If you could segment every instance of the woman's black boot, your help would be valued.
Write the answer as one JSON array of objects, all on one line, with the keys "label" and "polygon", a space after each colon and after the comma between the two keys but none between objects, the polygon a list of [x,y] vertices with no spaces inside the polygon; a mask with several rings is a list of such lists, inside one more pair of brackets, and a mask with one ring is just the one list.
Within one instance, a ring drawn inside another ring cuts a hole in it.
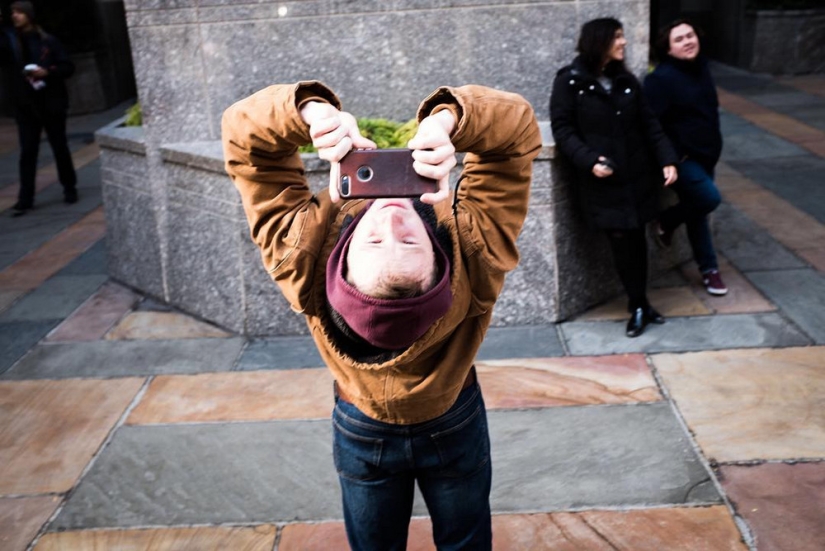
[{"label": "woman's black boot", "polygon": [[647,323],[647,321],[644,308],[639,307],[633,310],[630,318],[627,324],[626,331],[626,336],[633,338],[642,334]]},{"label": "woman's black boot", "polygon": [[646,323],[663,324],[665,323],[665,318],[656,310],[652,307],[648,305],[644,310],[644,315]]}]

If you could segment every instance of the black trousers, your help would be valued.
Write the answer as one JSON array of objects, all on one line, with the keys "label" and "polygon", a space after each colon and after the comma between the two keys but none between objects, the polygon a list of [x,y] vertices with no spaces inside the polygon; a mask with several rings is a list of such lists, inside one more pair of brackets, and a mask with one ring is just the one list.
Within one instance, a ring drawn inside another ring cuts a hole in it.
[{"label": "black trousers", "polygon": [[610,245],[615,267],[628,297],[628,311],[632,312],[637,308],[644,308],[648,306],[648,301],[646,295],[648,262],[647,257],[647,245],[644,226],[642,228],[623,230],[607,230],[606,232]]},{"label": "black trousers", "polygon": [[64,188],[64,192],[74,190],[78,181],[67,141],[66,128],[66,112],[46,112],[30,105],[18,106],[16,117],[20,148],[19,170],[20,174],[20,186],[18,202],[21,206],[27,208],[33,206],[35,193],[35,183],[41,134],[45,130],[55,161],[60,182]]}]

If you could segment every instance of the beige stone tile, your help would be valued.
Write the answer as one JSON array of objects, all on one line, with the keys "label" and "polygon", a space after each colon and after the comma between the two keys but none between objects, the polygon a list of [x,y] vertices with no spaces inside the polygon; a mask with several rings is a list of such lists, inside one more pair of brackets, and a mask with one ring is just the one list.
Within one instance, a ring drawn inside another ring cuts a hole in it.
[{"label": "beige stone tile", "polygon": [[823,135],[822,131],[801,122],[788,116],[777,113],[763,113],[759,114],[755,114],[749,117],[751,121],[774,134],[798,144],[822,139]]},{"label": "beige stone tile", "polygon": [[282,530],[279,540],[278,551],[349,551],[349,546],[347,542],[344,522],[322,522],[320,523],[299,523],[286,525]]},{"label": "beige stone tile", "polygon": [[693,551],[703,550],[724,551],[743,551],[747,550],[732,518],[724,506],[695,508],[666,508],[623,511],[587,511],[576,513],[497,515],[493,516],[493,550],[498,551],[544,550],[563,551]]},{"label": "beige stone tile", "polygon": [[825,347],[802,347],[798,348],[712,351],[682,354],[662,354],[652,356],[652,361],[704,452],[708,457],[720,462],[746,461],[760,459],[825,458],[825,409],[822,405],[822,398],[825,394]]},{"label": "beige stone tile", "polygon": [[825,247],[819,247],[821,248],[802,249],[794,251],[806,261],[811,264],[811,266],[821,272],[825,272]]},{"label": "beige stone tile", "polygon": [[810,75],[790,76],[783,76],[776,78],[783,83],[797,88],[808,93],[818,95],[825,96],[825,75],[815,74],[808,74]]},{"label": "beige stone tile", "polygon": [[129,314],[105,335],[107,340],[141,340],[164,339],[215,338],[229,337],[231,334],[212,325],[181,313],[169,312],[139,311]]},{"label": "beige stone tile", "polygon": [[773,112],[768,109],[755,102],[748,100],[743,97],[717,87],[720,106],[727,111],[750,120],[753,115],[762,114],[768,114]]},{"label": "beige stone tile", "polygon": [[138,406],[134,409],[127,420],[128,424],[148,424],[171,423],[329,418],[333,405],[332,376],[326,368],[274,371],[230,372],[180,376],[159,376],[153,380]]},{"label": "beige stone tile", "polygon": [[701,280],[701,275],[695,265],[690,263],[682,267],[683,274],[690,283],[692,292],[699,298],[709,311],[721,314],[769,312],[777,309],[775,305],[769,301],[737,270],[727,260],[720,256],[718,260],[720,273],[729,290],[727,294],[722,296],[710,295],[705,289]]},{"label": "beige stone tile", "polygon": [[481,361],[476,364],[480,384],[483,390],[486,405],[489,409],[543,407],[577,405],[630,403],[662,400],[644,355],[629,354],[608,356],[544,358]]},{"label": "beige stone tile", "polygon": [[34,551],[270,551],[274,548],[277,528],[271,524],[252,527],[219,527],[163,528],[116,530],[94,530],[51,533],[42,536]]},{"label": "beige stone tile", "polygon": [[[666,317],[694,316],[706,315],[712,312],[696,296],[688,287],[670,287],[649,289],[647,294],[650,302],[658,311]],[[627,310],[627,300],[626,296],[620,296],[605,304],[592,309],[575,318],[576,321],[621,320],[625,320],[629,318]]]},{"label": "beige stone tile", "polygon": [[39,497],[0,498],[0,549],[7,551],[25,551],[31,541],[35,538],[41,527],[53,514],[62,499],[55,496],[37,496]]},{"label": "beige stone tile", "polygon": [[821,157],[825,158],[825,140],[818,140],[800,144],[805,148],[812,152],[812,153]]},{"label": "beige stone tile", "polygon": [[103,286],[44,339],[50,342],[86,341],[101,339],[112,326],[134,307],[140,297],[129,289],[115,283],[109,282]]},{"label": "beige stone tile", "polygon": [[135,396],[143,383],[139,377],[107,380],[60,380],[0,382],[0,411],[4,420],[0,427],[0,463],[3,467],[3,475],[0,479],[0,495],[15,495],[64,492],[69,490]]}]

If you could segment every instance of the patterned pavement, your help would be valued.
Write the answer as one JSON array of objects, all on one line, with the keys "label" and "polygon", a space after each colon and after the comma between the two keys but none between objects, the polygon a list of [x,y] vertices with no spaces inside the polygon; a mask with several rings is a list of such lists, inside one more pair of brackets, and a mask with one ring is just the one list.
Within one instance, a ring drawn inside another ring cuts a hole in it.
[{"label": "patterned pavement", "polygon": [[[488,405],[493,449],[494,548],[498,550],[698,550],[819,551],[825,548],[825,222],[825,76],[770,78],[716,65],[726,146],[717,179],[725,201],[715,215],[716,238],[730,294],[713,298],[704,292],[692,263],[652,281],[651,300],[669,319],[636,339],[625,339],[623,301],[620,297],[559,325],[492,329],[478,357],[479,378]],[[70,119],[72,148],[80,179],[81,202],[64,206],[47,146],[43,148],[36,210],[21,218],[0,215],[0,502],[0,550],[346,550],[330,437],[331,379],[307,337],[248,340],[146,298],[107,277],[97,149],[90,134],[123,110]],[[16,192],[16,141],[12,121],[0,120],[0,210],[10,208]],[[418,496],[408,550],[432,550],[429,519]]]}]

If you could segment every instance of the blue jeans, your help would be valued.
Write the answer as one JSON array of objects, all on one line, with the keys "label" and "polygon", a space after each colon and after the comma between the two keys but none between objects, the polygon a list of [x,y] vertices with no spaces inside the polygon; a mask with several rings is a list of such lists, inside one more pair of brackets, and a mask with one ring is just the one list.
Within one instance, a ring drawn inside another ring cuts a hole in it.
[{"label": "blue jeans", "polygon": [[380,551],[405,550],[414,497],[414,485],[417,480],[432,520],[434,541],[439,550],[490,550],[492,546],[491,514],[489,502],[491,479],[490,442],[485,407],[479,386],[475,382],[461,392],[456,402],[446,413],[431,421],[410,425],[393,425],[373,420],[362,413],[353,405],[338,398],[332,415],[334,459],[342,491],[344,515],[348,540],[353,551],[371,550]]},{"label": "blue jeans", "polygon": [[667,232],[673,232],[681,223],[685,224],[694,258],[702,274],[719,268],[707,216],[721,204],[721,196],[713,180],[713,173],[709,174],[698,162],[686,160],[678,165],[678,180],[670,186],[677,194],[680,202],[661,213],[659,220],[662,229]]}]

